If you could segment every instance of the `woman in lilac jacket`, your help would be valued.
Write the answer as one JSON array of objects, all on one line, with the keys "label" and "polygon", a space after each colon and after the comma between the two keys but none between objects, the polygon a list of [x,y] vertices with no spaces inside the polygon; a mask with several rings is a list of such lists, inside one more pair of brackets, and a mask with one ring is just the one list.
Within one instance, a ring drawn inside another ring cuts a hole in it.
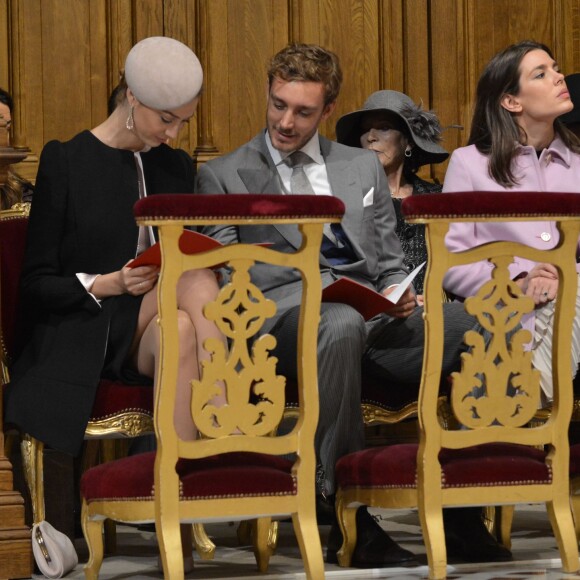
[{"label": "woman in lilac jacket", "polygon": [[[524,41],[504,49],[489,62],[479,80],[469,146],[457,149],[452,155],[443,186],[443,192],[482,191],[529,191],[580,192],[580,140],[558,120],[559,116],[572,110],[573,105],[562,74],[549,49],[544,45],[531,41]],[[544,404],[552,399],[551,360],[551,324],[558,285],[558,271],[550,264],[540,264],[516,257],[510,267],[511,276],[526,294],[534,298],[536,310],[524,319],[523,326],[531,331],[534,337],[528,347],[533,350],[534,367],[540,370]],[[491,241],[500,240],[521,242],[535,248],[548,249],[558,244],[559,236],[554,222],[465,223],[452,225],[446,239],[449,249],[459,251]],[[475,294],[481,286],[491,278],[492,267],[488,261],[450,269],[443,284],[447,290],[462,298]],[[572,368],[576,370],[580,359],[580,300],[577,299],[577,312],[572,349]]]}]

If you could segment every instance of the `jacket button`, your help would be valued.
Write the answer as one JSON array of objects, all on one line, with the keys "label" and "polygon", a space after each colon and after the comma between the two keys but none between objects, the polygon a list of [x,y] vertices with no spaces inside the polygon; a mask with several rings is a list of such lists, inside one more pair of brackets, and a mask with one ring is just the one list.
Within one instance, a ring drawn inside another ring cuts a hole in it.
[{"label": "jacket button", "polygon": [[551,239],[551,234],[547,232],[542,232],[540,236],[541,239],[545,242],[549,242]]}]

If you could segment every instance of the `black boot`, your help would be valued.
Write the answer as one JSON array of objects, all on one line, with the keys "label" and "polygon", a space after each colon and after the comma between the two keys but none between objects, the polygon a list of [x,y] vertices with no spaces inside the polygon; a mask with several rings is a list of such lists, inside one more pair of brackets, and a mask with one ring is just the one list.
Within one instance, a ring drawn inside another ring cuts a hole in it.
[{"label": "black boot", "polygon": [[475,508],[445,508],[443,512],[446,546],[448,557],[454,557],[467,562],[502,562],[512,560],[512,553],[494,538],[485,526],[482,516],[482,508]]},{"label": "black boot", "polygon": [[[402,565],[418,565],[413,553],[400,547],[380,526],[368,512],[366,506],[361,506],[356,512],[357,540],[351,562],[351,567],[362,568],[377,568]],[[326,558],[327,563],[337,563],[337,552],[341,547],[343,539],[338,523],[335,521],[328,536]]]}]

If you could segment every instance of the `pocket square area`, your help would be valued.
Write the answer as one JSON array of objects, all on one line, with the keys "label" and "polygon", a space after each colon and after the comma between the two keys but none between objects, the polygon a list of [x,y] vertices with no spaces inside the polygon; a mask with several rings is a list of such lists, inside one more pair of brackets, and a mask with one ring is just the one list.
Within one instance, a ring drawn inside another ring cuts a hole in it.
[{"label": "pocket square area", "polygon": [[363,207],[365,207],[369,206],[373,204],[374,191],[374,187],[370,187],[372,188],[367,192],[363,198]]}]

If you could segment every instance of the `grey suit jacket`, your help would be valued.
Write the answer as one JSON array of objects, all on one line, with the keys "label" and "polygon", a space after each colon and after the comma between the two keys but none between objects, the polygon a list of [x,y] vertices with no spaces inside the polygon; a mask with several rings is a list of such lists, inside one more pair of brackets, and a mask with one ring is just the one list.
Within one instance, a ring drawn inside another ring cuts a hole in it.
[{"label": "grey suit jacket", "polygon": [[[347,276],[379,291],[403,280],[406,275],[400,244],[395,232],[396,218],[384,171],[375,154],[366,150],[344,146],[320,136],[320,145],[333,195],[341,199],[346,207],[342,225],[358,259],[353,263],[331,267],[321,253],[320,262],[324,287],[340,276]],[[246,144],[226,156],[208,162],[200,168],[196,180],[196,192],[208,194],[283,193],[278,172],[270,155],[262,132]],[[300,247],[301,236],[296,226],[288,225],[266,226],[228,226],[207,228],[204,232],[224,243],[247,243],[270,242],[273,248],[281,251],[292,252]],[[265,295],[278,303],[277,317],[288,308],[300,302],[301,277],[293,270],[259,265],[252,270],[252,279]]]}]

